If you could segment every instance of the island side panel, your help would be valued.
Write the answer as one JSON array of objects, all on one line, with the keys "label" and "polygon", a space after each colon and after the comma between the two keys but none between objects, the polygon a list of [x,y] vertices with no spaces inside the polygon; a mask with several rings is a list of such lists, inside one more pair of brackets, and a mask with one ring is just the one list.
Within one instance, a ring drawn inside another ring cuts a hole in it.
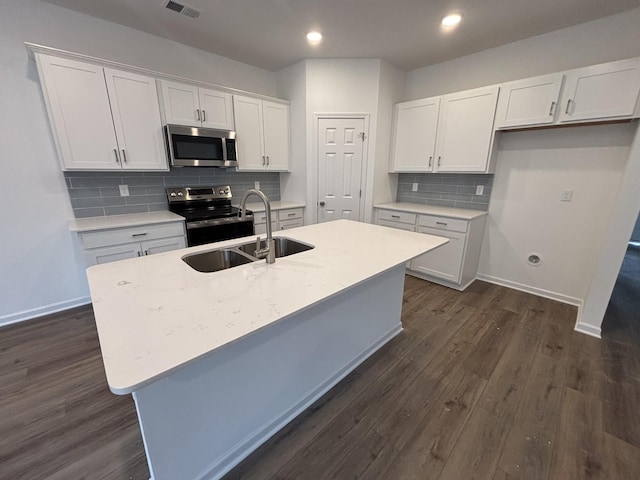
[{"label": "island side panel", "polygon": [[334,297],[226,347],[134,393],[135,400],[149,464],[154,480],[219,478],[331,388],[358,365],[402,330],[400,322],[404,281],[404,265],[400,265]]}]

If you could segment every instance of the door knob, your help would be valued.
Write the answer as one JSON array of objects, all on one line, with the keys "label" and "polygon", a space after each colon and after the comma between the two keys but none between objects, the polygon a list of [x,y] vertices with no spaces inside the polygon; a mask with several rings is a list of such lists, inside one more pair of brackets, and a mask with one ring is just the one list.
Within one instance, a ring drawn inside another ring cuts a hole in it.
[{"label": "door knob", "polygon": [[321,207],[325,206],[325,202],[324,201],[320,201],[322,202],[319,202],[319,204]]}]

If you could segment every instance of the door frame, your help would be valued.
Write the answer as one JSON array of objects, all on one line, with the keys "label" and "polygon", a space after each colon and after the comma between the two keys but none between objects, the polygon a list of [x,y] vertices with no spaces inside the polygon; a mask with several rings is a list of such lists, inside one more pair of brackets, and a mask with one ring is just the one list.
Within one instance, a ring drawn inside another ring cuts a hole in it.
[{"label": "door frame", "polygon": [[310,155],[311,163],[310,167],[308,171],[314,173],[314,175],[310,175],[307,182],[308,190],[308,206],[313,205],[313,210],[308,211],[311,215],[311,223],[318,223],[318,193],[319,161],[318,150],[319,142],[318,133],[319,121],[322,119],[362,119],[364,123],[365,140],[363,141],[362,162],[362,166],[360,182],[362,193],[360,197],[358,221],[363,221],[364,217],[365,203],[368,188],[367,181],[367,173],[369,165],[368,148],[370,136],[369,129],[370,114],[359,112],[343,112],[339,113],[323,112],[313,112],[313,120],[312,155]]}]

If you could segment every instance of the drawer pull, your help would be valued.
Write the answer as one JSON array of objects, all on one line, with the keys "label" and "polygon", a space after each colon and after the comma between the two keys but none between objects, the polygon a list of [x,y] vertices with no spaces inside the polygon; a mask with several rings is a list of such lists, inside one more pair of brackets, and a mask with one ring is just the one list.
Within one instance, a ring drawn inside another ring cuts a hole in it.
[{"label": "drawer pull", "polygon": [[294,212],[292,213],[288,213],[288,216],[294,216],[297,214]]},{"label": "drawer pull", "polygon": [[391,215],[391,219],[392,218],[400,219],[400,216],[398,215]]},{"label": "drawer pull", "polygon": [[136,233],[131,235],[133,236],[131,237],[136,237],[145,236],[148,234],[146,233]]},{"label": "drawer pull", "polygon": [[447,223],[446,222],[442,222],[436,221],[437,226],[438,225],[447,226]]}]

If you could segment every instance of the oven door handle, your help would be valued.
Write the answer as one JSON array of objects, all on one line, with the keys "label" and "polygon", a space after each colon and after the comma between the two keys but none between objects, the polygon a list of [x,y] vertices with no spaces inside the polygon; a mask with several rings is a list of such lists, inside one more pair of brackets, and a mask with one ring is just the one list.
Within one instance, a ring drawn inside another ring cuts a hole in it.
[{"label": "oven door handle", "polygon": [[238,217],[228,217],[221,219],[213,219],[194,222],[187,222],[186,227],[188,230],[218,226],[219,225],[226,225],[234,223],[253,223],[253,215],[246,214],[246,221],[240,221]]}]

